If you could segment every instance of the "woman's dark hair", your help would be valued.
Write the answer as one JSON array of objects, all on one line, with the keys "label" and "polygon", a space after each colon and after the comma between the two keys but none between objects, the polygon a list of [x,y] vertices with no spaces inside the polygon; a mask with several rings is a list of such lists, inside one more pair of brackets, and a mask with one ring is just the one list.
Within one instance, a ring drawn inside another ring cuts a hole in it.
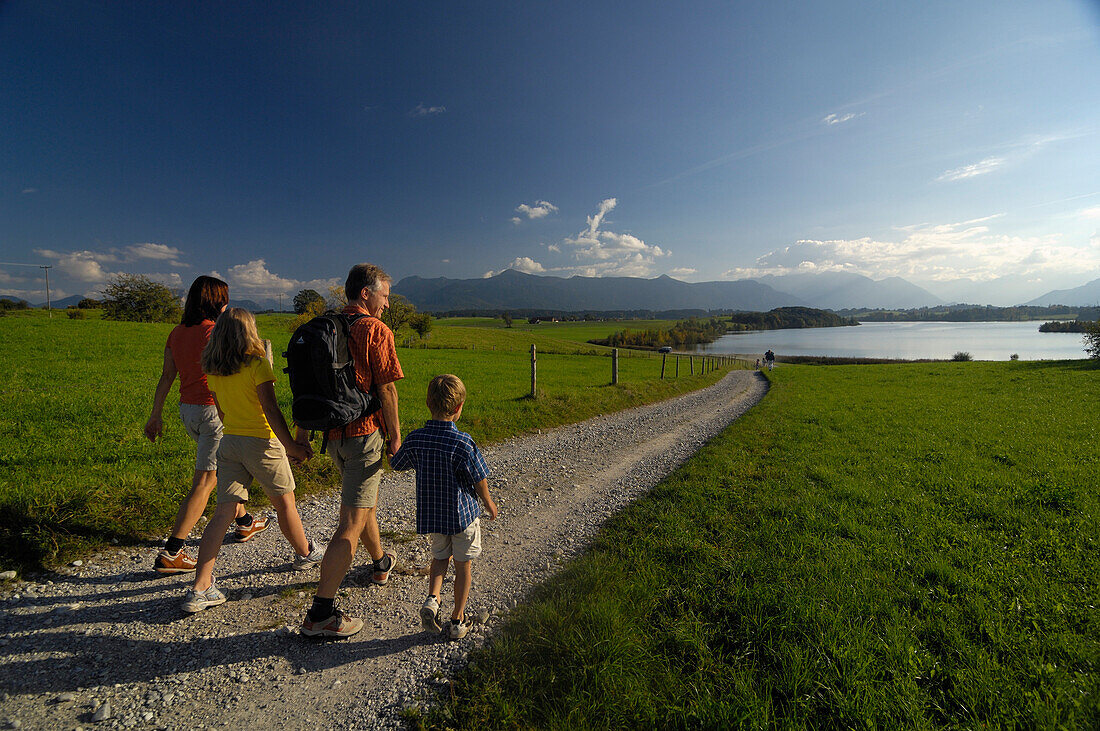
[{"label": "woman's dark hair", "polygon": [[216,321],[223,308],[228,305],[228,283],[214,277],[206,276],[199,276],[191,285],[186,300],[181,323],[185,326],[192,326],[197,325],[206,320]]}]

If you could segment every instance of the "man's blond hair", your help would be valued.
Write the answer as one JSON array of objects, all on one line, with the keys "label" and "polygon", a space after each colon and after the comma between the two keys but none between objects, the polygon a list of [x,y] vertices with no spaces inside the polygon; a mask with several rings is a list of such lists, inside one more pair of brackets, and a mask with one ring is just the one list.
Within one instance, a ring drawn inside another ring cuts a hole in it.
[{"label": "man's blond hair", "polygon": [[466,389],[464,384],[457,376],[449,374],[435,376],[429,384],[427,391],[427,404],[433,416],[449,416],[456,412],[460,405],[466,400]]}]

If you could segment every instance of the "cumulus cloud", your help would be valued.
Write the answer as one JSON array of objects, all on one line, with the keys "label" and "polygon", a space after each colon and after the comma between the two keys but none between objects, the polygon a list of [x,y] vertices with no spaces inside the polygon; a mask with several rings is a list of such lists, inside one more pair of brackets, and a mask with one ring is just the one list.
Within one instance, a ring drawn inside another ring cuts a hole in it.
[{"label": "cumulus cloud", "polygon": [[511,262],[507,268],[513,269],[529,274],[544,273],[546,270],[542,264],[528,257],[518,257]]},{"label": "cumulus cloud", "polygon": [[937,181],[946,181],[951,182],[965,179],[989,173],[1000,167],[1006,162],[1005,158],[999,157],[989,157],[977,163],[946,171],[937,178]]},{"label": "cumulus cloud", "polygon": [[1030,277],[1087,274],[1100,269],[1100,251],[1067,245],[1056,235],[1041,237],[1026,237],[997,234],[991,231],[988,218],[949,224],[899,227],[895,240],[880,240],[869,237],[840,240],[803,240],[766,254],[756,261],[756,266],[730,269],[723,274],[728,278],[746,278],[773,274],[778,275],[809,272],[853,272],[877,279],[895,276],[916,280],[945,281],[964,278],[983,281],[1014,275]]},{"label": "cumulus cloud", "polygon": [[446,112],[446,106],[426,106],[422,103],[419,103],[416,108],[410,110],[409,115],[415,117],[421,117],[438,115]]},{"label": "cumulus cloud", "polygon": [[1080,217],[1089,220],[1100,220],[1100,206],[1090,207],[1079,212]]},{"label": "cumulus cloud", "polygon": [[81,282],[104,282],[111,277],[116,276],[118,272],[111,272],[102,266],[105,263],[113,263],[118,261],[118,257],[114,253],[108,252],[96,252],[87,250],[72,252],[60,252],[44,249],[38,249],[34,252],[43,258],[55,260],[58,271]]},{"label": "cumulus cloud", "polygon": [[299,280],[281,276],[269,270],[264,259],[258,259],[230,267],[225,278],[230,286],[232,296],[236,290],[251,295],[262,295],[273,296],[279,294],[289,294],[304,289],[313,289],[326,296],[329,288],[343,283],[337,278]]},{"label": "cumulus cloud", "polygon": [[686,267],[677,267],[669,270],[669,275],[676,278],[688,277],[697,273],[697,269]]},{"label": "cumulus cloud", "polygon": [[618,233],[602,229],[606,217],[617,205],[617,198],[609,198],[601,201],[595,214],[586,217],[588,227],[574,237],[564,239],[563,243],[574,248],[574,257],[582,264],[577,269],[591,276],[609,275],[624,276],[645,276],[650,275],[655,258],[670,255],[659,246],[647,244],[639,237],[626,233]]},{"label": "cumulus cloud", "polygon": [[860,117],[865,113],[848,113],[840,115],[833,113],[822,118],[821,122],[827,125],[835,125],[847,122]]},{"label": "cumulus cloud", "polygon": [[[559,211],[558,207],[547,201],[540,200],[531,205],[525,204],[521,204],[516,207],[515,211],[530,220],[543,218],[554,212]],[[513,223],[517,225],[522,223],[523,218],[518,216],[511,219]]]}]

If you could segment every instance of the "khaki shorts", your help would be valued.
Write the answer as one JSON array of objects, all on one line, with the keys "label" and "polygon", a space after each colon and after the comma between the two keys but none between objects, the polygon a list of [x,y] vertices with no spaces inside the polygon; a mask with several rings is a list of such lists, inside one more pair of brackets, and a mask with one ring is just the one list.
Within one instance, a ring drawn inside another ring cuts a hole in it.
[{"label": "khaki shorts", "polygon": [[222,439],[218,454],[217,481],[217,503],[230,501],[243,502],[248,500],[248,489],[254,479],[259,482],[268,497],[293,493],[295,489],[295,482],[285,450],[281,443],[275,438],[264,438],[226,434]]},{"label": "khaki shorts", "polygon": [[379,429],[368,435],[338,439],[330,439],[328,443],[328,454],[340,471],[342,478],[341,502],[343,506],[355,508],[376,508],[380,483],[383,470],[382,454],[384,443]]},{"label": "khaki shorts", "polygon": [[179,408],[180,417],[187,432],[196,443],[197,451],[195,470],[200,471],[214,471],[217,467],[217,453],[222,436],[222,423],[219,417],[215,406],[180,403]]},{"label": "khaki shorts", "polygon": [[470,561],[478,557],[482,551],[481,542],[480,520],[476,518],[464,532],[453,535],[446,535],[439,533],[430,533],[432,555],[434,559],[443,560],[453,557],[454,561],[465,562]]}]

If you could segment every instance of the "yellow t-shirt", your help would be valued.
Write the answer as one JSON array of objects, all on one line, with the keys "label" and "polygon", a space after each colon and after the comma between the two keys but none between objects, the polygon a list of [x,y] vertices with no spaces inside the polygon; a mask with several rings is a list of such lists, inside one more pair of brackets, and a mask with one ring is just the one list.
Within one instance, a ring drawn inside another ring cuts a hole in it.
[{"label": "yellow t-shirt", "polygon": [[207,375],[208,388],[215,394],[218,405],[224,414],[223,423],[223,431],[227,434],[267,438],[274,438],[275,434],[268,423],[259,400],[256,389],[258,385],[276,380],[270,363],[264,357],[254,357],[232,376]]}]

